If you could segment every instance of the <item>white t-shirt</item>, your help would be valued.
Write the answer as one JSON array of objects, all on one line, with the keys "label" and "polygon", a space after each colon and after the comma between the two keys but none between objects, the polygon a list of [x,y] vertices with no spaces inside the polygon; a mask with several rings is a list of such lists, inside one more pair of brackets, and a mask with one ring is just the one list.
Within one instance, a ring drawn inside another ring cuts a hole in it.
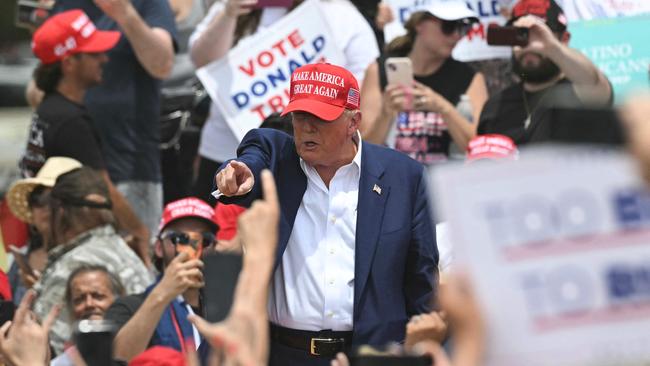
[{"label": "white t-shirt", "polygon": [[[379,56],[379,51],[374,34],[368,23],[349,0],[321,0],[321,8],[334,38],[345,54],[346,62],[343,66],[350,71],[361,85],[366,68]],[[221,162],[235,157],[239,141],[232,132],[216,105],[212,102],[208,119],[203,128],[199,149],[199,155],[214,161]],[[206,17],[198,24],[196,29],[190,38],[190,48],[206,29],[214,17],[222,11],[225,5],[223,1],[219,1],[212,5]],[[287,12],[286,8],[269,7],[264,9],[257,32],[263,31],[284,16]],[[246,43],[251,37],[244,37],[239,43]]]}]

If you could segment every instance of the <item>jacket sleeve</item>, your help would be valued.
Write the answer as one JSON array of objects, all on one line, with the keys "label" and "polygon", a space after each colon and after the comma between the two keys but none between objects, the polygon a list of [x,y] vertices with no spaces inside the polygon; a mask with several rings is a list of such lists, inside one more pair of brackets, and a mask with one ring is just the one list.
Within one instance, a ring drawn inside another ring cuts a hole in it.
[{"label": "jacket sleeve", "polygon": [[409,316],[432,311],[432,301],[436,293],[438,281],[438,264],[439,256],[436,242],[435,229],[431,216],[428,200],[428,191],[426,185],[425,170],[423,170],[416,190],[412,224],[412,237],[407,258],[404,289],[405,293],[407,312]]},{"label": "jacket sleeve", "polygon": [[251,191],[245,195],[229,197],[222,196],[217,200],[225,204],[236,204],[241,206],[248,207],[257,199],[261,198],[262,193],[260,175],[262,170],[269,169],[275,174],[281,153],[287,144],[293,144],[291,137],[285,133],[269,129],[253,129],[244,136],[237,150],[237,158],[225,161],[218,169],[213,180],[214,188],[216,191],[216,174],[228,165],[230,161],[235,160],[246,164],[251,170],[254,176],[254,185]]}]

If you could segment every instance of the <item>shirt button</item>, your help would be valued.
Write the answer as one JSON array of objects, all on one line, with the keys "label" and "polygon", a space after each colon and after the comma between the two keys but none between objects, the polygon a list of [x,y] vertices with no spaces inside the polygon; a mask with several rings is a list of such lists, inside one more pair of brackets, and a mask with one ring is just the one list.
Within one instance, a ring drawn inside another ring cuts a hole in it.
[{"label": "shirt button", "polygon": [[332,216],[331,218],[331,222],[334,223],[336,222],[336,216]]},{"label": "shirt button", "polygon": [[330,285],[334,285],[334,280],[330,280],[329,283]]},{"label": "shirt button", "polygon": [[334,248],[330,248],[329,251],[330,254],[334,254],[335,252]]},{"label": "shirt button", "polygon": [[333,318],[334,317],[334,313],[330,311],[330,312],[327,313],[327,317],[329,318]]}]

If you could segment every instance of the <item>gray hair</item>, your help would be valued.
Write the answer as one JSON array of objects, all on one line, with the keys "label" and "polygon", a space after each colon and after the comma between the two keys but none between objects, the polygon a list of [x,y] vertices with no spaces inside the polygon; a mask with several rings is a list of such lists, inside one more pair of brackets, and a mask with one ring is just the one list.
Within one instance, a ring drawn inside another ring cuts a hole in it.
[{"label": "gray hair", "polygon": [[73,270],[69,276],[66,285],[65,300],[68,307],[72,308],[72,283],[77,276],[91,272],[100,272],[106,275],[109,280],[111,287],[111,291],[115,298],[125,295],[125,289],[118,277],[107,269],[106,266],[90,264],[83,264]]}]

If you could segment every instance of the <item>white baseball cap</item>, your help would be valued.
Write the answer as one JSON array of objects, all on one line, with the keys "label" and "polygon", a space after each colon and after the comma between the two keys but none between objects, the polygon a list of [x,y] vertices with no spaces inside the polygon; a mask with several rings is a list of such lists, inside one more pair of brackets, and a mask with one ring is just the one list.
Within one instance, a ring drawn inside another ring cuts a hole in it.
[{"label": "white baseball cap", "polygon": [[430,4],[424,6],[419,9],[421,11],[426,11],[438,18],[444,20],[455,21],[453,20],[468,19],[477,22],[479,21],[478,14],[468,7],[467,3],[463,0],[432,0]]}]

